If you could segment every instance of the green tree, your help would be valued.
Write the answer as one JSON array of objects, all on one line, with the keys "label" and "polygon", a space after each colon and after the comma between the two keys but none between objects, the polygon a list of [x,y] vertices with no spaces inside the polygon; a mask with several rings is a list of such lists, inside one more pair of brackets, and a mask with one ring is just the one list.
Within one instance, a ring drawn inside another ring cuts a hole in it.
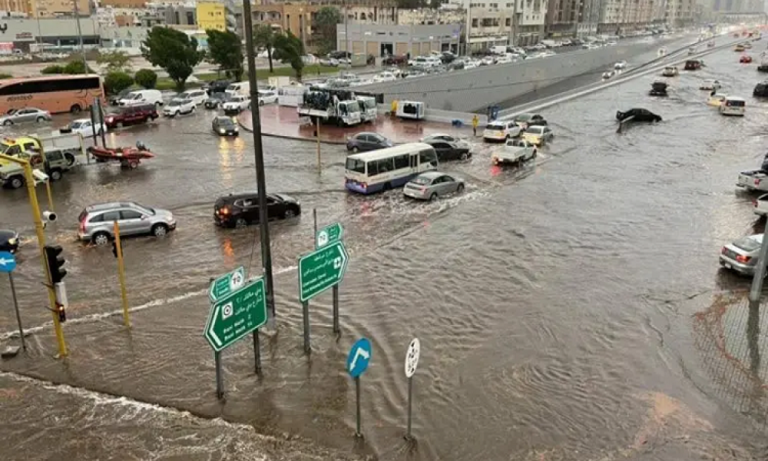
[{"label": "green tree", "polygon": [[64,66],[56,64],[51,65],[47,66],[41,70],[41,73],[46,75],[53,74],[63,74],[64,72]]},{"label": "green tree", "polygon": [[125,53],[116,50],[114,51],[108,51],[100,53],[96,61],[99,64],[105,66],[107,72],[119,71],[126,72],[131,69],[130,57]]},{"label": "green tree", "polygon": [[304,53],[303,45],[300,39],[289,31],[285,34],[279,34],[275,36],[273,54],[276,59],[289,63],[295,72],[297,80],[301,81],[304,64],[302,57]]},{"label": "green tree", "polygon": [[151,89],[155,88],[157,81],[158,77],[156,73],[149,69],[142,69],[135,73],[134,79],[137,84],[145,88]]},{"label": "green tree", "polygon": [[107,74],[104,79],[104,85],[108,94],[116,94],[125,89],[130,87],[134,83],[134,79],[127,73],[120,71],[112,71]]},{"label": "green tree", "polygon": [[269,24],[259,24],[254,26],[253,35],[253,40],[254,46],[264,48],[266,49],[269,63],[269,72],[273,73],[273,53],[276,35],[278,35]]},{"label": "green tree", "polygon": [[226,75],[235,79],[235,81],[240,81],[244,72],[243,63],[243,52],[239,36],[233,32],[229,31],[206,30],[208,42],[208,55],[209,61],[218,65],[220,69],[225,71]]},{"label": "green tree", "polygon": [[197,41],[183,32],[169,28],[156,26],[148,33],[146,41],[142,42],[141,49],[143,57],[155,66],[162,67],[176,84],[176,88],[183,91],[186,79],[192,74],[194,67],[203,59],[203,54],[197,50]]},{"label": "green tree", "polygon": [[337,41],[336,28],[337,24],[343,22],[343,15],[336,7],[330,6],[326,6],[319,10],[313,22],[314,35],[316,39],[318,54],[325,55],[330,52],[336,50]]},{"label": "green tree", "polygon": [[75,75],[76,74],[94,73],[93,68],[92,70],[89,66],[86,73],[85,63],[79,59],[77,60],[73,60],[66,64],[63,68],[63,73]]}]

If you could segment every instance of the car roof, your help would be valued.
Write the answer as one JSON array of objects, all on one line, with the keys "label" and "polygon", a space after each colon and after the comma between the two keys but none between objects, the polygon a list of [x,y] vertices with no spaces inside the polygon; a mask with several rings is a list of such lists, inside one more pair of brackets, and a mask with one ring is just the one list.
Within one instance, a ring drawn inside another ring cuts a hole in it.
[{"label": "car roof", "polygon": [[84,210],[89,213],[94,213],[108,210],[116,208],[132,207],[136,205],[134,202],[106,202],[102,203],[89,205]]},{"label": "car roof", "polygon": [[744,101],[746,100],[740,97],[729,96],[725,96],[726,98],[726,99],[734,101]]},{"label": "car roof", "polygon": [[16,231],[8,229],[0,229],[0,237],[7,237],[5,238],[13,237],[17,234]]},{"label": "car roof", "polygon": [[441,176],[445,175],[446,173],[435,171],[429,171],[420,174],[416,177],[421,177],[430,179],[434,179]]},{"label": "car roof", "polygon": [[[218,198],[217,201],[222,201],[233,202],[237,200],[248,198],[254,198],[258,197],[258,191],[244,191],[246,192],[232,193]],[[278,197],[278,195],[271,193],[266,193],[267,197]]]},{"label": "car roof", "polygon": [[375,132],[359,132],[354,135],[354,137],[357,137],[361,135],[373,135],[379,137],[379,136],[383,137],[383,136]]}]

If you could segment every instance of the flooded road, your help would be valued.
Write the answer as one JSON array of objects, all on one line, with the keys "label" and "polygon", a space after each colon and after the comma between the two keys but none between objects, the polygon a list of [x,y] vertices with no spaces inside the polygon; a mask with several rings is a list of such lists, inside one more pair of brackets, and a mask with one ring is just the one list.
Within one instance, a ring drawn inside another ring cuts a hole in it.
[{"label": "flooded road", "polygon": [[[315,172],[315,144],[264,138],[268,189],[300,198],[304,215],[272,226],[278,332],[264,341],[264,377],[253,376],[249,341],[242,341],[225,354],[227,404],[215,403],[212,358],[201,334],[209,306],[205,294],[208,279],[241,264],[252,274],[259,274],[258,229],[226,230],[214,228],[211,217],[214,198],[230,191],[254,188],[253,158],[249,139],[221,140],[210,133],[211,112],[110,134],[110,142],[127,145],[141,139],[159,156],[129,173],[109,164],[87,167],[55,184],[56,208],[62,218],[46,233],[64,247],[70,264],[67,280],[71,305],[65,331],[73,351],[65,366],[48,358],[55,349],[47,325],[36,331],[29,356],[2,363],[3,370],[18,372],[254,426],[260,434],[293,433],[332,448],[383,459],[456,460],[765,459],[766,366],[765,312],[747,312],[745,297],[750,281],[717,270],[717,254],[723,243],[758,230],[749,195],[734,190],[738,170],[758,167],[765,149],[768,104],[749,97],[759,77],[754,66],[739,66],[737,52],[723,51],[706,58],[707,68],[672,79],[669,99],[648,98],[652,75],[544,111],[557,136],[533,164],[520,170],[491,168],[490,148],[483,145],[469,163],[447,163],[441,167],[467,179],[465,194],[428,204],[404,201],[399,190],[372,197],[350,196],[343,191],[343,149],[323,145],[323,174]],[[109,200],[132,200],[174,211],[179,229],[164,240],[132,239],[124,243],[130,303],[135,308],[133,333],[122,334],[119,316],[100,317],[119,308],[116,268],[110,249],[83,246],[75,240],[77,215],[86,204]],[[318,211],[320,225],[341,221],[352,260],[341,288],[342,337],[337,341],[330,333],[330,293],[312,301],[313,354],[302,356],[295,259],[312,248],[312,207]],[[33,242],[22,247],[17,279],[24,323],[34,328],[50,320],[40,288],[40,267]],[[372,340],[374,355],[363,385],[363,442],[354,442],[354,388],[342,365],[351,343],[362,335]],[[414,445],[404,443],[406,384],[402,372],[405,348],[414,335],[421,340],[422,356],[414,385]],[[707,95],[697,87],[707,77],[721,80],[724,93],[748,97],[747,117],[726,119],[704,104]],[[2,191],[2,224],[34,236],[23,191]],[[644,107],[664,116],[664,123],[632,127],[617,135],[614,113],[635,106]],[[120,434],[151,439],[155,429],[142,423],[155,408],[148,407],[125,418]],[[6,284],[0,279],[0,325],[5,333],[16,329]],[[42,443],[22,447],[37,458],[50,451]],[[55,418],[54,410],[39,405],[40,416]],[[198,444],[209,448],[220,441],[201,437]],[[21,443],[8,436],[0,452]],[[94,446],[88,457],[109,458]],[[120,417],[108,412],[99,417],[106,422]]]}]

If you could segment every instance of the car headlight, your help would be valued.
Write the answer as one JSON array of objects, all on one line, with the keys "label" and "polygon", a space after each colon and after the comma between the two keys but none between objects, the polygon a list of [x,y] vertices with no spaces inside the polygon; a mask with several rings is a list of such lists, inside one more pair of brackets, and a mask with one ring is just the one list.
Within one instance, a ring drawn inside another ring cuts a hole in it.
[{"label": "car headlight", "polygon": [[8,240],[8,244],[13,245],[15,245],[17,243],[17,239],[15,238],[11,238]]},{"label": "car headlight", "polygon": [[225,130],[223,129],[219,129],[219,133],[222,134],[226,133],[225,132]]}]

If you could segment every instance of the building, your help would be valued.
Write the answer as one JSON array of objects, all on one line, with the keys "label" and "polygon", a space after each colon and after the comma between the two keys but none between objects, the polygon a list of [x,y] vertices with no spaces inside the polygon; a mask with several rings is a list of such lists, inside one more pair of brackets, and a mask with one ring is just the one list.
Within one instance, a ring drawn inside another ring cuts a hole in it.
[{"label": "building", "polygon": [[547,5],[546,30],[547,37],[552,38],[575,36],[578,32],[577,27],[582,20],[581,1],[577,0],[549,0]]},{"label": "building", "polygon": [[32,4],[32,0],[0,0],[0,15],[7,16],[2,13],[8,13],[7,17],[8,16],[14,16],[19,15],[32,16],[33,7]]},{"label": "building", "polygon": [[393,25],[398,24],[398,8],[395,6],[387,6],[358,4],[346,5],[339,7],[343,17],[345,11],[347,13],[347,23],[373,24],[386,25]]},{"label": "building", "polygon": [[[2,20],[4,26],[0,38],[4,42],[13,42],[14,48],[24,51],[29,51],[31,43],[44,43],[52,45],[61,51],[71,51],[79,49],[78,20],[74,18],[6,18]],[[83,43],[86,48],[96,47],[100,45],[99,25],[95,18],[80,18],[79,23],[83,38]]]},{"label": "building", "polygon": [[[432,51],[458,50],[461,36],[459,24],[445,25],[380,25],[358,24],[337,24],[337,49],[342,51],[346,50],[349,43],[349,50],[354,54],[364,54],[379,57],[389,55],[409,55],[413,57],[420,55],[428,55]],[[344,31],[348,32],[348,41]]]},{"label": "building", "polygon": [[420,9],[401,9],[397,10],[397,24],[404,25],[428,25],[451,24],[463,24],[465,21],[465,13],[463,9],[435,9],[424,8]]},{"label": "building", "polygon": [[116,8],[137,9],[144,8],[148,0],[99,0],[99,6],[102,8],[109,7]]},{"label": "building", "polygon": [[695,11],[695,0],[667,0],[664,18],[665,24],[671,27],[680,27],[692,25]]},{"label": "building", "polygon": [[301,39],[305,46],[311,46],[312,21],[317,12],[323,7],[322,5],[308,4],[271,4],[267,5],[254,5],[252,10],[253,24],[267,24],[278,30],[290,32]]},{"label": "building", "polygon": [[90,16],[90,0],[30,0],[31,4],[31,17],[51,18],[71,16],[75,16],[75,2],[76,2],[79,16]]},{"label": "building", "polygon": [[535,44],[545,37],[545,27],[548,7],[547,0],[448,0],[446,4],[442,5],[441,9],[453,10],[458,9],[464,14],[463,30],[465,45],[471,52],[497,45],[506,45],[525,46]]},{"label": "building", "polygon": [[201,30],[210,30],[227,31],[226,11],[223,3],[207,2],[198,2],[196,7],[197,25]]}]

